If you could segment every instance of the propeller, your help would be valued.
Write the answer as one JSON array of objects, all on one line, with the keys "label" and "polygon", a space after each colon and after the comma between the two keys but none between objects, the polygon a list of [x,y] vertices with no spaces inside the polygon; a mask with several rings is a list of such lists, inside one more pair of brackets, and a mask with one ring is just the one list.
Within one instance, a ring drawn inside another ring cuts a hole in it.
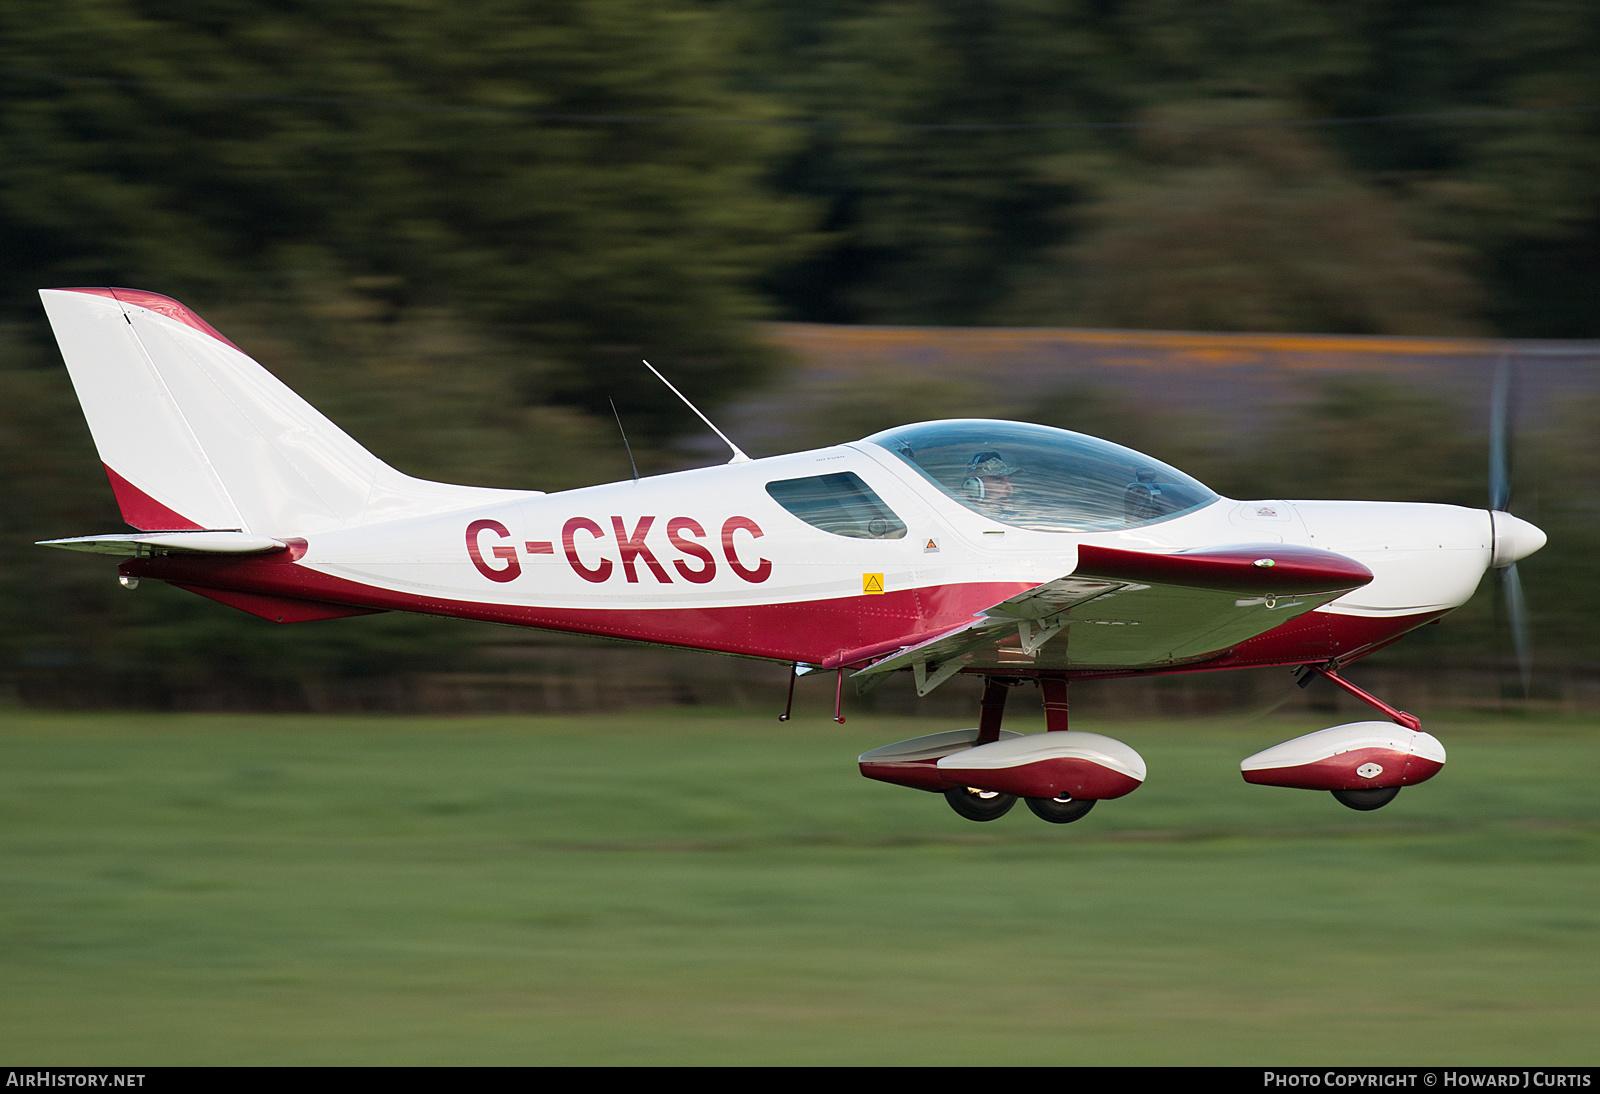
[{"label": "propeller", "polygon": [[[1491,565],[1499,571],[1501,601],[1509,625],[1524,695],[1530,694],[1532,671],[1531,635],[1523,589],[1515,560],[1529,552],[1520,550],[1519,540],[1526,541],[1523,529],[1538,530],[1510,515],[1512,430],[1516,412],[1516,373],[1514,360],[1509,353],[1501,357],[1497,367],[1491,399],[1489,471],[1489,505],[1494,536]],[[1538,546],[1544,541],[1541,533]]]}]

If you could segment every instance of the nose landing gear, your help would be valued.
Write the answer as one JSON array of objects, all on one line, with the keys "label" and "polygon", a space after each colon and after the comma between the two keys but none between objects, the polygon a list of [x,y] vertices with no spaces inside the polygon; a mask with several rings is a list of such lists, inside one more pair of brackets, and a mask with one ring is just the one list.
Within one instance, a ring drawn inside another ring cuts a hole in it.
[{"label": "nose landing gear", "polygon": [[1400,791],[1401,786],[1354,789],[1337,789],[1330,792],[1336,800],[1349,808],[1360,811],[1371,811],[1382,807],[1394,799]]},{"label": "nose landing gear", "polygon": [[1373,811],[1393,802],[1402,787],[1421,783],[1437,774],[1447,760],[1444,748],[1436,738],[1421,730],[1418,718],[1392,707],[1339,676],[1332,665],[1308,665],[1299,670],[1302,687],[1316,673],[1389,716],[1390,721],[1367,721],[1332,727],[1285,742],[1246,758],[1240,765],[1246,782],[1292,788],[1329,791],[1340,804],[1357,811]]}]

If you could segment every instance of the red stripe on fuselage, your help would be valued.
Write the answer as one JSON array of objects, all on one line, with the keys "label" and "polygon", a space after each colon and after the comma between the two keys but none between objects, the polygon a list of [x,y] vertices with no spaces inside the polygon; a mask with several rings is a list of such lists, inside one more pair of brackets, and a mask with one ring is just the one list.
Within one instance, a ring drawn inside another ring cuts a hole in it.
[{"label": "red stripe on fuselage", "polygon": [[1431,611],[1402,616],[1355,616],[1313,611],[1289,621],[1275,629],[1241,643],[1214,664],[1219,668],[1316,663],[1336,658],[1347,660],[1369,654],[1416,628],[1445,615],[1446,611]]},{"label": "red stripe on fuselage", "polygon": [[1399,616],[1358,616],[1312,611],[1246,641],[1211,659],[1181,666],[1146,669],[1068,671],[1069,676],[1100,678],[1270,667],[1289,667],[1307,664],[1321,664],[1336,658],[1345,663],[1366,656],[1404,636],[1408,632],[1444,616],[1448,611],[1437,610]]},{"label": "red stripe on fuselage", "polygon": [[[128,560],[119,569],[123,574],[197,586],[376,609],[408,611],[821,665],[858,667],[875,658],[959,626],[980,611],[1034,586],[1020,582],[958,584],[784,604],[761,603],[703,608],[570,609],[460,601],[387,590],[335,577],[293,563],[301,550],[248,559],[169,556]],[[1447,613],[1436,611],[1396,617],[1349,616],[1314,611],[1296,618],[1208,660],[1181,666],[1053,672],[1044,675],[1095,678],[1295,665],[1358,658]],[[1041,674],[1022,665],[1007,669],[1007,675],[1032,676]]]},{"label": "red stripe on fuselage", "polygon": [[462,601],[380,589],[293,564],[286,551],[251,559],[202,558],[173,556],[129,560],[121,565],[120,573],[186,585],[365,607],[448,616],[828,666],[853,663],[941,633],[970,620],[974,614],[1034,586],[1025,582],[991,582],[950,585],[793,603],[760,603],[700,608],[577,609]]}]

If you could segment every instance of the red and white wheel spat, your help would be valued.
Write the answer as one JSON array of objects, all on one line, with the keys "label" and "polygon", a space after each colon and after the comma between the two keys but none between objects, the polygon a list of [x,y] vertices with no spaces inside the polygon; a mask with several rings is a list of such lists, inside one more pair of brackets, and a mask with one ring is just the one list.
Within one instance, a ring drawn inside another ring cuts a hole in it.
[{"label": "red and white wheel spat", "polygon": [[1248,757],[1240,764],[1244,779],[1249,783],[1327,791],[1391,788],[1419,784],[1436,774],[1446,762],[1446,752],[1435,736],[1385,721],[1365,721],[1333,727],[1284,742]]}]

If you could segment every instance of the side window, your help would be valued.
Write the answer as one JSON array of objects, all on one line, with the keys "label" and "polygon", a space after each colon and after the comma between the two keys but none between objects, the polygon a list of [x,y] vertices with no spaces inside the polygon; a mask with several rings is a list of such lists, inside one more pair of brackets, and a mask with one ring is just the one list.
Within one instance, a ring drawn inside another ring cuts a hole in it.
[{"label": "side window", "polygon": [[906,535],[906,526],[859,476],[853,473],[842,473],[775,481],[767,484],[766,491],[784,509],[808,524],[830,533],[853,538],[876,539],[900,539]]}]

